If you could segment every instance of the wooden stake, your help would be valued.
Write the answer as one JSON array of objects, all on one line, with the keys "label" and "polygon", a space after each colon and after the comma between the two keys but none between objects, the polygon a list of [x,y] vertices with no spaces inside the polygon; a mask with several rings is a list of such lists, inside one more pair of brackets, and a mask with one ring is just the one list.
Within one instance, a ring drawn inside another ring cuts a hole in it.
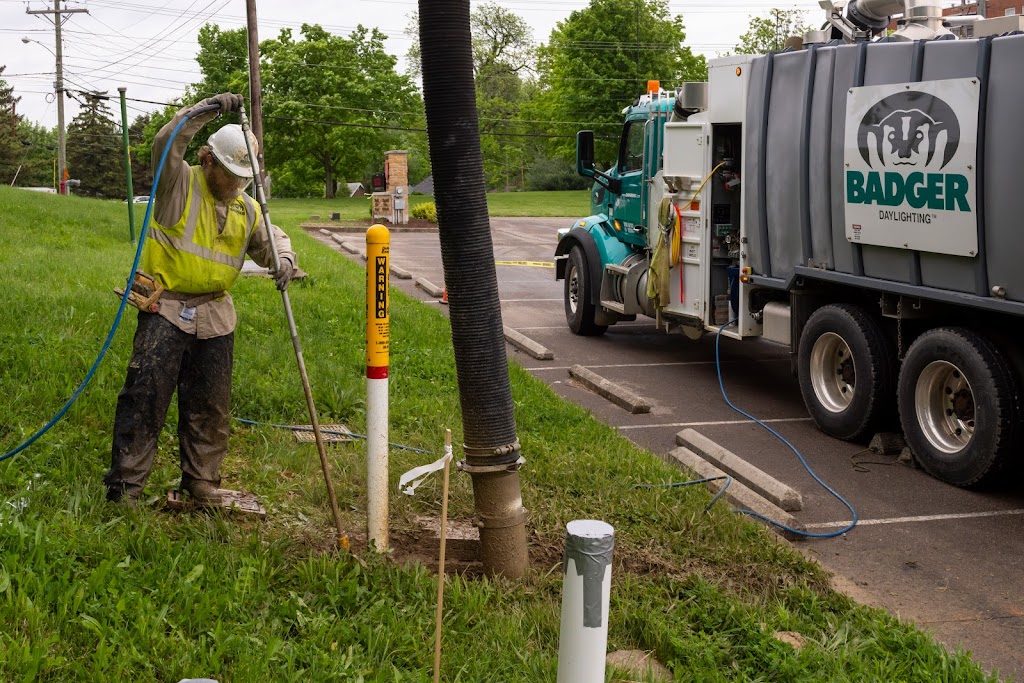
[{"label": "wooden stake", "polygon": [[[438,577],[438,591],[436,615],[434,664],[434,683],[440,683],[441,637],[443,594],[445,575],[445,561],[447,514],[449,487],[450,460],[446,460],[444,467],[444,473],[441,516],[440,521],[440,543]],[[446,456],[451,450],[451,430],[447,429],[445,439],[445,450]]]}]

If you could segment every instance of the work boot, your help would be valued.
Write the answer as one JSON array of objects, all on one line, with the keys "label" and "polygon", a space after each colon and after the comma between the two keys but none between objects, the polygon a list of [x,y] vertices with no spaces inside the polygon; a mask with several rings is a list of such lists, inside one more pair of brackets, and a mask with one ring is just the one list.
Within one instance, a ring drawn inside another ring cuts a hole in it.
[{"label": "work boot", "polygon": [[134,495],[128,491],[123,487],[118,487],[114,488],[108,488],[106,497],[107,501],[115,504],[120,507],[134,508],[138,506],[141,493]]},{"label": "work boot", "polygon": [[217,507],[221,506],[223,499],[217,487],[213,484],[206,481],[191,480],[182,482],[182,488],[188,492],[191,498],[197,505],[205,507]]}]

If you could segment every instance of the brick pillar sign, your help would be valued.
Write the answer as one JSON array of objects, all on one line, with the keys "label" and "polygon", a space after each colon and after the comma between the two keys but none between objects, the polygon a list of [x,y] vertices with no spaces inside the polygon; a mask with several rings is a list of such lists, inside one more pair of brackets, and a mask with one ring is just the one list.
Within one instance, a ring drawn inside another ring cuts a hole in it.
[{"label": "brick pillar sign", "polygon": [[400,225],[407,224],[409,219],[409,198],[410,188],[408,180],[408,152],[404,150],[392,150],[385,153],[385,187],[384,191],[373,192],[372,197],[374,219],[382,219],[393,225]]}]

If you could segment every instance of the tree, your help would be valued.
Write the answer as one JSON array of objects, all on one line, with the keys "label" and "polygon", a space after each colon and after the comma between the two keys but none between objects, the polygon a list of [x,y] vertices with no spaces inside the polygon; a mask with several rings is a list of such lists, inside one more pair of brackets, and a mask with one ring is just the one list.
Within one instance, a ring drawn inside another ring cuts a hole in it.
[{"label": "tree", "polygon": [[735,53],[740,54],[763,54],[784,49],[785,40],[791,36],[802,36],[812,28],[805,23],[805,11],[793,9],[788,10],[775,8],[769,11],[769,17],[761,17],[751,16],[748,27],[748,31],[740,36],[740,43],[735,46]]},{"label": "tree", "polygon": [[225,31],[215,24],[206,24],[201,28],[197,39],[201,49],[195,58],[203,75],[203,80],[189,88],[189,102],[225,92],[240,93],[248,98],[249,92],[248,65],[248,41],[246,28]]},{"label": "tree", "polygon": [[395,72],[396,59],[384,50],[385,35],[376,29],[357,27],[348,38],[332,35],[319,26],[304,24],[301,28],[302,40],[294,40],[290,29],[284,29],[276,40],[268,41],[260,48],[267,60],[264,76],[264,123],[267,148],[265,152],[268,168],[281,170],[275,175],[275,188],[293,194],[309,194],[319,181],[327,198],[335,198],[336,186],[351,178],[362,180],[383,166],[383,152],[402,141],[400,128],[414,128],[423,126],[422,103],[409,77]]},{"label": "tree", "polygon": [[[242,28],[224,31],[217,25],[207,24],[200,29],[197,40],[201,48],[195,57],[203,76],[202,80],[187,87],[181,98],[182,105],[194,104],[210,96],[225,92],[241,93],[248,99],[248,49],[246,29]],[[152,143],[158,131],[173,118],[180,107],[172,105],[146,116],[143,122],[139,116],[129,129],[132,141],[133,175],[136,190],[141,179],[137,174],[136,163],[145,165],[148,171],[144,176],[151,185],[156,168],[148,168],[152,162]],[[237,122],[237,118],[224,116],[210,122],[190,143],[186,150],[185,160],[191,163],[197,163],[197,152],[206,142],[209,136],[224,125]],[[133,132],[141,125],[141,139],[136,141]]]},{"label": "tree", "polygon": [[[570,164],[575,155],[575,129],[591,127],[601,136],[613,138],[622,124],[621,109],[642,94],[649,79],[659,80],[666,89],[685,81],[703,80],[706,76],[706,60],[683,45],[686,36],[682,17],[671,15],[667,0],[592,0],[587,8],[575,11],[552,31],[548,43],[539,49],[540,94],[533,112],[535,118],[564,122],[561,129],[566,134],[548,145],[548,153]],[[600,140],[594,152],[598,164],[609,165],[615,157],[616,143],[611,140]]]},{"label": "tree", "polygon": [[77,193],[82,195],[105,198],[125,197],[126,189],[124,177],[123,154],[120,129],[114,122],[103,97],[87,96],[85,104],[69,125],[67,135],[67,158],[70,177],[81,181]]},{"label": "tree", "polygon": [[152,187],[152,174],[154,170],[151,166],[150,151],[148,147],[145,155],[138,154],[137,148],[145,141],[145,132],[153,115],[147,113],[136,117],[129,128],[129,136],[131,155],[131,163],[133,183],[133,188],[136,194],[149,194]]},{"label": "tree", "polygon": [[526,137],[520,137],[529,129],[518,121],[527,98],[525,81],[534,62],[535,48],[530,27],[520,16],[493,3],[480,5],[471,15],[474,69],[477,105],[485,176],[489,187],[507,189],[521,185]]},{"label": "tree", "polygon": [[22,169],[18,172],[16,185],[23,187],[54,187],[58,143],[56,129],[49,129],[22,118],[17,125],[17,131],[21,146],[21,155],[18,162]]},{"label": "tree", "polygon": [[[13,88],[4,80],[0,78],[0,183],[9,184],[17,172],[22,151],[17,129],[20,118],[16,112],[16,105],[20,98],[13,97]],[[7,66],[0,64],[0,77]]]},{"label": "tree", "polygon": [[[384,50],[385,35],[359,26],[348,38],[332,35],[317,25],[302,25],[300,40],[294,38],[291,29],[283,29],[278,37],[260,43],[263,97],[265,158],[276,196],[335,196],[336,186],[350,180],[368,183],[369,176],[383,168],[384,151],[394,148],[412,148],[409,135],[424,136],[409,130],[423,127],[423,107],[410,78],[395,71],[396,59]],[[186,89],[181,101],[189,105],[220,92],[248,93],[247,44],[244,29],[226,31],[209,24],[199,32],[200,52],[196,58],[204,78]],[[153,114],[144,128],[143,139],[134,149],[139,160],[150,160],[152,142],[158,130],[172,118],[179,107],[171,106]],[[196,151],[216,129],[238,119],[227,115],[209,124],[191,143],[185,158],[194,164]],[[423,159],[410,159],[410,179],[419,179],[430,171]]]},{"label": "tree", "polygon": [[[536,48],[530,26],[521,17],[497,4],[490,2],[478,6],[470,15],[476,97],[485,177],[489,188],[505,188],[521,185],[527,138],[523,135],[532,129],[519,121],[522,108],[529,99],[529,83],[536,56]],[[418,17],[414,12],[404,33],[414,41],[407,54],[410,75],[420,74],[420,59]]]}]

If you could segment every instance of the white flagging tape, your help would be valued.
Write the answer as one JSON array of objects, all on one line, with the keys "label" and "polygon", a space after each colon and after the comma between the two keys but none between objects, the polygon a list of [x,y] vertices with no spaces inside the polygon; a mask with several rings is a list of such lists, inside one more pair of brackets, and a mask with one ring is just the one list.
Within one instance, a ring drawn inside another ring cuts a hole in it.
[{"label": "white flagging tape", "polygon": [[410,496],[415,494],[416,488],[431,474],[444,468],[445,464],[451,460],[453,456],[452,446],[449,445],[445,447],[445,455],[432,463],[414,468],[401,475],[398,486],[400,491]]}]

